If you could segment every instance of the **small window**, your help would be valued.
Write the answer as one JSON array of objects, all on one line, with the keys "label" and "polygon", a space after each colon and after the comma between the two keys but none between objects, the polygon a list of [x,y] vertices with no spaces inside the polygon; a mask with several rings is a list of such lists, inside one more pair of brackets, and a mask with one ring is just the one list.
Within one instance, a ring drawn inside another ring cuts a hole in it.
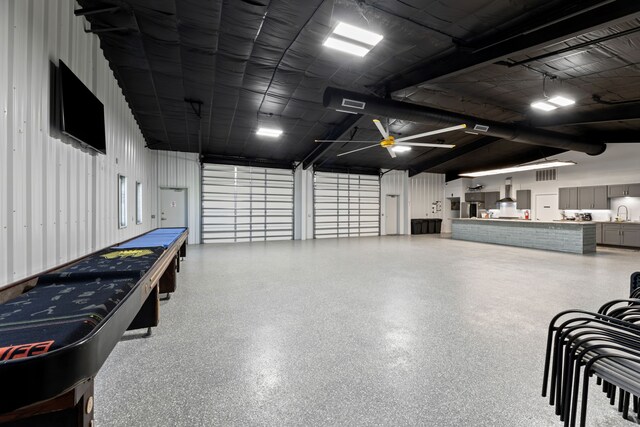
[{"label": "small window", "polygon": [[143,221],[142,200],[142,185],[140,182],[136,182],[136,224],[141,224]]},{"label": "small window", "polygon": [[119,216],[119,228],[127,228],[127,178],[122,175],[118,175],[118,194]]}]

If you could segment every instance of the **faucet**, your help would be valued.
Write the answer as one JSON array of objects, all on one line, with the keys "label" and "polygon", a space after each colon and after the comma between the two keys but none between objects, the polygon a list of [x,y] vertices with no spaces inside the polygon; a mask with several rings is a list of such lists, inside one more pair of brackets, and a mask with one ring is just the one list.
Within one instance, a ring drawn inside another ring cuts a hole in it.
[{"label": "faucet", "polygon": [[628,217],[629,212],[627,207],[624,205],[620,205],[617,210],[616,216],[619,217],[620,217],[620,210],[621,208],[625,208],[625,221],[629,221],[629,215]]}]

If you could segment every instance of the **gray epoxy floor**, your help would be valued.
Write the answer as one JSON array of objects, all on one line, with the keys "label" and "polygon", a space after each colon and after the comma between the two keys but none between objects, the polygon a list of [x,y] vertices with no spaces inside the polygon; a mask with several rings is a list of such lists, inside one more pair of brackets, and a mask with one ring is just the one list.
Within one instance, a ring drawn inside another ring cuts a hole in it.
[{"label": "gray epoxy floor", "polygon": [[[450,240],[429,236],[393,237],[192,246],[179,274],[179,288],[170,301],[161,303],[161,324],[148,339],[129,332],[117,346],[96,378],[96,421],[98,426],[177,426],[252,425],[269,426],[296,425],[562,426],[540,393],[547,323],[554,314],[566,308],[596,309],[603,301],[627,296],[630,273],[640,269],[639,252],[608,249],[584,256]],[[590,400],[589,426],[619,426],[632,425],[620,418],[601,393],[594,391]]]}]

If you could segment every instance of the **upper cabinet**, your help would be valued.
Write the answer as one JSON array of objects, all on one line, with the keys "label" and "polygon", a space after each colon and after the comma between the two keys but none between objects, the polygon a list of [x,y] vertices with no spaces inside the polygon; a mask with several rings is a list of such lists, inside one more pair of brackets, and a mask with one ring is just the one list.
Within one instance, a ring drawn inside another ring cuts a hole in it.
[{"label": "upper cabinet", "polygon": [[640,197],[640,184],[622,184],[618,185],[610,185],[608,188],[608,198],[621,197]]},{"label": "upper cabinet", "polygon": [[578,187],[578,209],[609,209],[609,202],[607,194],[607,186],[589,186],[587,187]]},{"label": "upper cabinet", "polygon": [[500,192],[485,192],[484,198],[485,208],[486,209],[497,209],[497,203],[500,198]]},{"label": "upper cabinet", "polygon": [[573,210],[578,209],[578,187],[570,187],[568,188],[559,188],[559,201],[558,205],[559,209],[568,210]]},{"label": "upper cabinet", "polygon": [[465,202],[484,202],[485,200],[485,193],[483,192],[467,192],[469,193],[465,193]]},{"label": "upper cabinet", "polygon": [[531,190],[517,190],[516,196],[517,208],[518,209],[531,209]]}]

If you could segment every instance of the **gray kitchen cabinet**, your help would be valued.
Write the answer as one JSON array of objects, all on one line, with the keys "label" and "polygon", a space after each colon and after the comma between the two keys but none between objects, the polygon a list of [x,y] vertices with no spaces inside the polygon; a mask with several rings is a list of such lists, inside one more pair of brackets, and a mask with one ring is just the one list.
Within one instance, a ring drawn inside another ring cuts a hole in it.
[{"label": "gray kitchen cabinet", "polygon": [[640,224],[631,224],[627,223],[617,224],[619,223],[612,224],[608,224],[602,224],[602,244],[635,247],[640,247]]},{"label": "gray kitchen cabinet", "polygon": [[484,199],[485,209],[498,209],[497,202],[500,198],[500,192],[485,192],[484,195]]},{"label": "gray kitchen cabinet", "polygon": [[621,226],[622,236],[621,243],[623,246],[627,246],[640,247],[640,224],[622,224]]},{"label": "gray kitchen cabinet", "polygon": [[634,197],[640,197],[640,183],[638,184],[630,184],[628,185],[627,196]]},{"label": "gray kitchen cabinet", "polygon": [[640,197],[640,184],[626,184],[612,185],[608,186],[608,198],[621,197]]},{"label": "gray kitchen cabinet", "polygon": [[601,223],[596,223],[596,244],[602,244],[603,242],[603,224]]},{"label": "gray kitchen cabinet", "polygon": [[484,194],[486,193],[480,192],[468,192],[470,193],[465,193],[465,202],[484,202]]},{"label": "gray kitchen cabinet", "polygon": [[577,187],[570,187],[566,188],[559,188],[559,209],[578,209],[578,194]]},{"label": "gray kitchen cabinet", "polygon": [[593,208],[594,202],[594,194],[593,187],[578,187],[578,209],[589,209]]},{"label": "gray kitchen cabinet", "polygon": [[602,243],[610,245],[621,245],[621,230],[619,224],[603,224],[603,228]]},{"label": "gray kitchen cabinet", "polygon": [[578,209],[608,209],[609,205],[607,189],[607,186],[588,186],[577,188]]},{"label": "gray kitchen cabinet", "polygon": [[609,200],[607,196],[607,186],[593,186],[594,192],[594,204],[593,209],[609,209]]},{"label": "gray kitchen cabinet", "polygon": [[531,209],[531,190],[517,190],[516,196],[517,208],[518,209]]}]

